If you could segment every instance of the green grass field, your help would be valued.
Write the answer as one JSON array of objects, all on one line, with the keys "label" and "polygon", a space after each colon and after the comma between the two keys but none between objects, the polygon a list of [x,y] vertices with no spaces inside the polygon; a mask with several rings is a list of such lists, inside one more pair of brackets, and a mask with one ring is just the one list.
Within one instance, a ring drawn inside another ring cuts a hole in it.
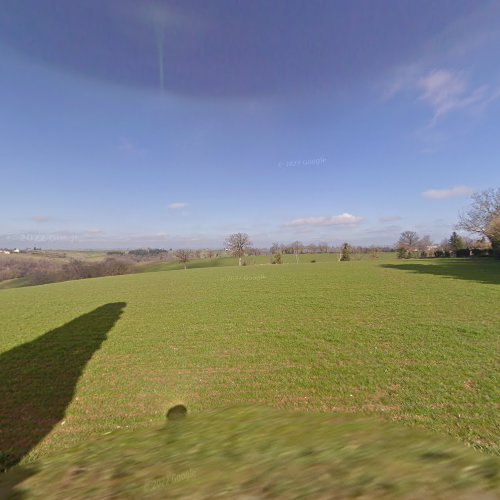
[{"label": "green grass field", "polygon": [[175,403],[185,403],[194,417],[212,409],[237,405],[262,405],[277,408],[354,415],[372,415],[449,436],[491,454],[500,453],[498,412],[499,402],[500,262],[488,259],[444,259],[400,261],[390,258],[344,262],[332,261],[278,266],[215,267],[91,279],[0,291],[0,380],[0,447],[5,465],[22,457],[24,463],[118,429],[133,429],[163,423],[166,410]]},{"label": "green grass field", "polygon": [[[337,253],[321,253],[317,254],[299,254],[298,257],[293,254],[282,254],[282,260],[283,264],[311,263],[311,261],[320,262],[333,262],[338,260],[339,256]],[[187,264],[187,269],[194,269],[212,267],[217,267],[238,266],[238,258],[223,256],[219,257],[190,260]],[[138,264],[138,272],[147,272],[177,270],[184,269],[184,264],[177,262],[153,262]],[[248,266],[261,265],[268,265],[271,260],[271,256],[262,255],[260,256],[246,256],[243,260]],[[376,260],[383,261],[393,259],[396,254],[389,252],[378,252]],[[352,255],[352,261],[365,260],[374,260],[370,254],[359,254]]]}]

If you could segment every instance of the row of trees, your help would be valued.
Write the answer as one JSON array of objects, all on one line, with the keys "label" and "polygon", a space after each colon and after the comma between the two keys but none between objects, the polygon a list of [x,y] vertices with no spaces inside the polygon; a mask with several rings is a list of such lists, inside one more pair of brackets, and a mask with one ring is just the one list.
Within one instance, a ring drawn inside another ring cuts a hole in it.
[{"label": "row of trees", "polygon": [[299,241],[294,241],[294,242],[287,244],[276,242],[273,243],[270,248],[270,252],[273,254],[279,253],[284,254],[307,253],[328,253],[332,251],[332,247],[328,243],[324,242],[316,244],[310,244],[306,245]]},{"label": "row of trees", "polygon": [[[318,245],[312,245],[306,246],[296,241],[288,245],[284,245],[279,243],[273,243],[270,249],[273,264],[281,264],[282,260],[282,253],[295,254],[297,263],[300,254],[307,253],[312,253],[319,246],[323,249],[322,253],[331,252],[339,252],[339,261],[347,261],[351,259],[351,255],[354,250],[346,241],[340,248],[330,247],[326,243]],[[239,258],[239,265],[242,265],[242,258],[251,246],[251,242],[247,233],[236,233],[231,235],[225,242],[225,248],[234,256]],[[366,252],[371,252],[374,256],[379,249],[375,247],[360,247],[356,250]]]}]

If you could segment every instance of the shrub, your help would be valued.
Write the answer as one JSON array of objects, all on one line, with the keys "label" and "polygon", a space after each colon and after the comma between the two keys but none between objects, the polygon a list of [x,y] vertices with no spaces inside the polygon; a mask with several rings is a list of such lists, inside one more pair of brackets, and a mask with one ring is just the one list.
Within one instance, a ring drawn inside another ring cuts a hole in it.
[{"label": "shrub", "polygon": [[397,257],[400,259],[408,259],[411,257],[411,253],[405,248],[401,247],[397,249]]},{"label": "shrub", "polygon": [[467,248],[459,248],[461,249],[457,249],[455,253],[456,257],[469,257],[470,255],[470,250]]},{"label": "shrub", "polygon": [[274,264],[282,264],[282,257],[281,253],[276,253],[272,256],[271,263]]},{"label": "shrub", "polygon": [[472,256],[477,257],[485,257],[492,256],[494,255],[494,251],[491,249],[484,249],[478,248],[474,248],[470,251],[472,252]]},{"label": "shrub", "polygon": [[103,261],[99,263],[97,270],[100,276],[110,276],[126,274],[132,272],[133,268],[132,264],[126,261],[113,258],[108,258]]},{"label": "shrub", "polygon": [[347,242],[343,244],[341,250],[341,254],[340,261],[349,261],[350,259],[351,250],[352,250],[349,244]]},{"label": "shrub", "polygon": [[444,257],[445,253],[443,250],[437,250],[434,252],[434,256],[437,258]]}]

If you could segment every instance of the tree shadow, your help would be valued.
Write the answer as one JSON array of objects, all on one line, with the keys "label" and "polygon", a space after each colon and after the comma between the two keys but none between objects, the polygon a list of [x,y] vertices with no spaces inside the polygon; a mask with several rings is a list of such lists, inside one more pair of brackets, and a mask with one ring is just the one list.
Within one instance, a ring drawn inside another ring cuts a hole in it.
[{"label": "tree shadow", "polygon": [[452,259],[433,261],[421,263],[382,264],[381,267],[389,269],[394,269],[406,271],[411,271],[416,273],[436,275],[448,278],[474,281],[485,284],[500,284],[500,261],[490,258],[482,258],[472,259]]},{"label": "tree shadow", "polygon": [[126,303],[118,302],[104,305],[65,324],[48,332],[32,341],[16,347],[0,355],[0,471],[5,470],[15,465],[46,436],[63,419],[66,410],[73,398],[76,386],[88,362],[106,339],[107,335],[121,315]]}]

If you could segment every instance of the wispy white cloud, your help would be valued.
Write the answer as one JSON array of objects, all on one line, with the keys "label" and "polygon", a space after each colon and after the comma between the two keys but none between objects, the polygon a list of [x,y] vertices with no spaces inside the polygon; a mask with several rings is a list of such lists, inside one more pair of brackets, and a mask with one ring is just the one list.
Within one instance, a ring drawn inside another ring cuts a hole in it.
[{"label": "wispy white cloud", "polygon": [[431,107],[434,112],[434,120],[435,120],[453,111],[475,107],[481,107],[497,97],[497,93],[493,91],[485,84],[472,90],[465,77],[460,73],[444,69],[436,69],[420,77],[416,83],[417,88],[421,91],[419,99]]},{"label": "wispy white cloud", "polygon": [[362,219],[361,217],[357,216],[347,213],[343,213],[343,214],[332,216],[305,217],[292,220],[286,223],[287,226],[321,226],[344,225],[350,225],[359,223]]},{"label": "wispy white cloud", "polygon": [[445,68],[424,69],[425,65],[421,63],[416,63],[400,69],[383,93],[384,99],[390,99],[402,92],[408,92],[417,93],[417,98],[431,109],[433,113],[432,125],[445,116],[450,113],[462,110],[480,112],[484,111],[489,104],[500,98],[500,88],[484,84],[477,86],[473,86],[463,72]]},{"label": "wispy white cloud", "polygon": [[445,199],[464,196],[468,196],[474,192],[474,189],[466,186],[457,186],[447,189],[431,189],[423,192],[422,195],[427,198],[432,199]]},{"label": "wispy white cloud", "polygon": [[173,202],[168,205],[168,208],[173,209],[179,209],[186,208],[188,205],[188,203],[182,202]]}]

